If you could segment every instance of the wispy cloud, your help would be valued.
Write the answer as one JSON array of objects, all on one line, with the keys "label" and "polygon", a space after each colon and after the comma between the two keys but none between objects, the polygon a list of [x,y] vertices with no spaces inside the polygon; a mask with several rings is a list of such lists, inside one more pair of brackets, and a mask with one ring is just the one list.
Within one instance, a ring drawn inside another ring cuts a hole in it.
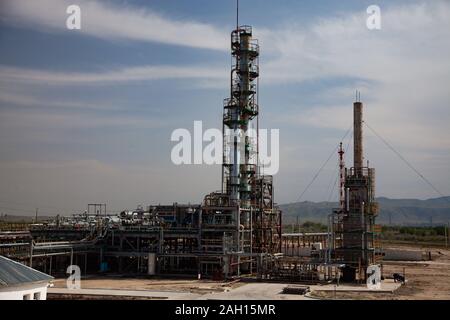
[{"label": "wispy cloud", "polygon": [[65,112],[44,112],[38,110],[34,111],[4,111],[1,115],[2,130],[13,130],[17,131],[24,130],[31,130],[40,128],[51,129],[81,129],[94,128],[99,129],[108,127],[117,129],[129,127],[136,128],[145,128],[150,129],[161,128],[174,125],[173,121],[152,117],[148,117],[144,118],[137,115],[119,114],[108,114],[102,113],[98,114],[86,113],[82,113],[78,112],[74,114]]},{"label": "wispy cloud", "polygon": [[322,18],[308,26],[291,24],[281,29],[274,28],[270,30],[264,29],[259,30],[262,46],[267,48],[273,58],[262,67],[264,82],[270,85],[281,84],[300,84],[317,81],[328,81],[329,85],[320,94],[313,107],[308,107],[299,99],[296,115],[278,116],[277,119],[285,123],[294,123],[322,128],[333,128],[345,130],[347,120],[351,115],[351,100],[356,89],[362,90],[362,98],[366,105],[366,120],[386,135],[397,144],[422,147],[449,148],[450,132],[446,129],[450,114],[448,106],[450,95],[448,88],[450,81],[450,22],[450,3],[446,1],[424,2],[398,6],[394,5],[382,7],[382,29],[378,31],[369,31],[365,25],[367,16],[364,11],[349,13],[334,17]]},{"label": "wispy cloud", "polygon": [[13,106],[30,107],[39,107],[65,109],[108,110],[122,110],[126,108],[123,106],[118,106],[117,102],[113,101],[95,101],[89,102],[75,101],[71,101],[67,99],[57,99],[35,95],[23,92],[19,93],[0,92],[0,106],[3,107]]},{"label": "wispy cloud", "polygon": [[[322,17],[307,25],[292,23],[275,28],[260,28],[255,30],[264,51],[271,59],[265,58],[261,70],[263,77],[261,82],[268,86],[311,87],[313,92],[296,95],[297,99],[285,99],[278,103],[287,112],[274,112],[271,118],[273,125],[282,128],[297,128],[298,132],[294,137],[284,134],[283,144],[300,148],[281,152],[281,169],[278,179],[284,198],[295,199],[309,181],[299,182],[291,176],[309,178],[317,169],[317,161],[324,161],[341,136],[336,130],[346,131],[351,124],[354,93],[356,89],[362,90],[366,122],[386,139],[444,193],[448,193],[449,187],[448,165],[450,158],[450,132],[448,128],[450,117],[450,92],[447,87],[450,82],[450,2],[437,0],[431,2],[421,1],[411,1],[404,5],[390,3],[381,7],[382,27],[381,31],[369,31],[365,25],[367,16],[364,10],[337,14],[333,17]],[[432,197],[437,195],[420,181],[418,177],[369,130],[365,127],[366,146],[365,155],[377,168],[378,194],[400,197]],[[308,199],[324,200],[320,190],[313,190],[307,195]],[[325,188],[329,183],[326,178],[318,187]]]},{"label": "wispy cloud", "polygon": [[222,70],[224,68],[213,68],[205,66],[150,66],[128,67],[109,71],[89,72],[61,72],[23,68],[4,66],[0,65],[0,81],[24,83],[31,83],[43,85],[75,85],[108,84],[122,82],[145,81],[172,79],[199,79],[205,81],[222,81],[226,79],[227,73]]},{"label": "wispy cloud", "polygon": [[[191,21],[181,21],[168,18],[149,9],[123,4],[119,6],[107,1],[95,1],[79,0],[75,2],[81,7],[82,17],[82,28],[79,32],[86,35],[109,40],[129,40],[146,41],[206,49],[221,50],[226,50],[228,46],[228,33],[208,24]],[[63,0],[41,0],[37,1],[21,0],[2,0],[2,12],[0,12],[0,18],[10,24],[31,26],[44,31],[55,32],[72,32],[66,29],[66,8],[75,1]]]},{"label": "wispy cloud", "polygon": [[[318,18],[310,24],[289,23],[272,26],[255,23],[254,35],[260,40],[262,50],[261,75],[261,110],[265,125],[281,128],[281,172],[277,179],[279,202],[295,200],[312,175],[341,137],[337,130],[345,131],[350,125],[355,88],[361,90],[367,122],[387,139],[445,193],[449,190],[448,167],[450,144],[449,118],[450,84],[450,2],[444,1],[427,2],[418,0],[401,5],[390,3],[382,7],[382,31],[367,31],[365,9]],[[57,169],[52,183],[46,186],[53,198],[63,198],[68,194],[79,194],[73,203],[84,203],[99,190],[104,191],[95,199],[111,199],[120,204],[130,200],[132,205],[151,194],[156,201],[201,200],[201,195],[218,185],[220,177],[214,174],[208,175],[198,169],[168,166],[168,154],[151,151],[151,173],[142,168],[133,169],[133,175],[129,174],[130,168],[120,168],[121,175],[100,169],[96,163],[86,162],[80,170],[75,162],[63,167],[52,162],[46,170]],[[56,104],[76,108],[85,103],[70,94],[66,103],[61,100],[65,93],[58,86],[105,86],[118,84],[169,79],[183,79],[190,84],[227,89],[229,73],[224,67],[198,64],[177,66],[165,65],[147,65],[106,70],[96,64],[90,72],[71,72],[30,69],[0,65],[0,82],[22,89],[30,87],[42,97],[46,94]],[[112,41],[145,41],[218,50],[228,50],[229,38],[228,30],[219,31],[214,25],[188,21],[181,22],[146,9],[97,1],[79,1],[83,11],[83,34]],[[28,150],[28,143],[42,131],[68,145],[74,128],[117,128],[119,132],[128,127],[157,128],[157,139],[169,137],[157,127],[167,119],[143,119],[131,112],[126,116],[106,113],[93,116],[77,112],[44,112],[8,108],[2,111],[1,139],[12,145],[11,158],[24,157],[19,149]],[[366,130],[367,155],[377,168],[381,193],[393,196],[434,196],[417,183],[418,178]],[[8,23],[29,26],[43,32],[65,32],[65,9],[69,1],[45,0],[38,1],[4,0],[0,17]],[[33,196],[49,178],[31,165],[22,164],[14,171],[6,167],[1,174],[14,183],[0,185],[3,192],[13,198],[15,190],[27,189],[25,196]],[[167,95],[182,95],[186,104],[174,106],[174,117],[186,126],[188,116],[176,114],[178,110],[202,106],[208,112],[217,112],[220,122],[220,109],[203,102],[203,96],[186,98],[176,85],[158,95],[158,103],[168,110]],[[0,91],[3,102],[27,105],[41,104],[32,96],[13,96],[14,92],[27,91]],[[178,181],[191,181],[199,176],[206,177],[210,184],[199,189],[179,185]],[[285,97],[285,85],[291,90],[312,88],[312,92]],[[167,144],[164,139],[152,145],[148,140],[140,148],[147,150]],[[79,182],[65,190],[65,183],[73,179]],[[82,157],[67,148],[67,157]],[[267,103],[269,85],[270,92],[277,96]],[[141,152],[135,152],[132,159],[143,159]],[[70,137],[60,135],[68,127]],[[27,140],[27,144],[13,143],[19,139]],[[125,138],[137,144],[135,136]],[[35,175],[33,183],[29,185],[30,175]],[[268,108],[274,113],[267,117]],[[165,164],[167,170],[159,174]],[[122,190],[132,190],[131,195]],[[180,175],[189,175],[180,180]],[[25,172],[23,166],[31,169]]]},{"label": "wispy cloud", "polygon": [[350,12],[333,17],[323,17],[308,25],[293,23],[270,29],[262,28],[256,30],[262,46],[274,58],[264,65],[265,80],[274,82],[301,81],[335,77],[349,77],[391,83],[405,80],[412,75],[417,76],[447,75],[450,64],[448,57],[450,50],[450,44],[447,40],[450,34],[450,21],[448,17],[450,10],[450,3],[446,1],[435,1],[423,3],[412,3],[408,5],[382,7],[382,29],[378,31],[368,30],[365,25],[367,17],[365,11]]}]

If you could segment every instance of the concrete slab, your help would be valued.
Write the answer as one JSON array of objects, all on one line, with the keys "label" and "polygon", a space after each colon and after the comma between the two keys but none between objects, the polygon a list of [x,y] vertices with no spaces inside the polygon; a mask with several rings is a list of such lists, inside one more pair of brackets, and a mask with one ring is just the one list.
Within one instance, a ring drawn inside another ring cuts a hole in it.
[{"label": "concrete slab", "polygon": [[420,261],[424,260],[424,253],[421,251],[415,250],[393,249],[385,249],[384,252],[384,257],[383,259],[387,261]]},{"label": "concrete slab", "polygon": [[285,283],[280,284],[278,283],[250,283],[237,288],[233,289],[228,292],[208,294],[198,298],[204,300],[273,300],[310,300],[312,299],[301,295],[283,294],[282,292],[285,287],[289,285]]},{"label": "concrete slab", "polygon": [[201,296],[201,295],[188,292],[177,292],[155,291],[133,290],[104,289],[79,289],[73,290],[65,288],[49,288],[48,291],[49,294],[74,295],[82,295],[105,296],[121,296],[136,297],[154,299],[186,300],[195,299]]},{"label": "concrete slab", "polygon": [[334,284],[330,285],[314,285],[310,286],[311,291],[320,291],[335,292],[333,291],[342,292],[354,292],[377,293],[392,293],[401,287],[401,283],[396,283],[391,279],[387,279],[381,282],[381,289],[370,289],[365,285],[355,285],[347,284],[336,286]]}]

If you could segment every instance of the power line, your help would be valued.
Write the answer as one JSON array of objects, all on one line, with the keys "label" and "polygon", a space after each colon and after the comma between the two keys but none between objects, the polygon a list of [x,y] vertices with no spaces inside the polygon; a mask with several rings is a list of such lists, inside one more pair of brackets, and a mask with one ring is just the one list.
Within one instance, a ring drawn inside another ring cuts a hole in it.
[{"label": "power line", "polygon": [[[339,175],[337,173],[339,169],[339,164],[335,173],[336,176],[333,187],[330,193],[327,201],[330,202],[331,200],[336,187],[338,179],[339,179]],[[353,133],[352,133],[349,138],[348,144],[347,145],[345,149],[345,153],[347,153],[350,146],[351,140],[352,142]]]},{"label": "power line", "polygon": [[366,123],[368,122],[363,121],[363,122],[380,140],[392,151],[411,169],[424,181],[438,194],[445,199],[450,202],[428,179],[422,174],[408,161],[390,144],[379,134],[370,126]]},{"label": "power line", "polygon": [[[315,175],[311,181],[306,187],[300,195],[296,202],[300,202],[303,196],[308,190],[315,181],[320,174],[324,168],[328,163],[339,147],[337,146],[336,146],[331,153],[325,162],[318,171]],[[347,131],[341,140],[342,141],[345,139],[350,132],[352,128],[353,124]]]},{"label": "power line", "polygon": [[300,201],[303,196],[308,190],[310,187],[315,181],[324,168],[328,163],[332,156],[333,156],[337,149],[337,148],[338,147],[334,148],[332,152],[328,158],[322,166],[318,171],[313,178],[300,195],[297,201],[297,202],[301,202]]},{"label": "power line", "polygon": [[333,172],[333,175],[330,181],[329,185],[326,190],[328,194],[327,201],[328,202],[330,202],[334,191],[334,189],[337,183],[339,166],[338,164]]}]

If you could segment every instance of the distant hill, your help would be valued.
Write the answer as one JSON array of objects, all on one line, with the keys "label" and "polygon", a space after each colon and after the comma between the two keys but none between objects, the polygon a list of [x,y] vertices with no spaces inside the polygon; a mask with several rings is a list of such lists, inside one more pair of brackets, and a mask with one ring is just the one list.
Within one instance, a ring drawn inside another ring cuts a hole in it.
[{"label": "distant hill", "polygon": [[[444,197],[425,200],[411,199],[392,199],[381,197],[376,199],[380,206],[380,213],[377,219],[377,224],[389,224],[390,217],[393,225],[429,225],[432,223],[436,225],[450,222],[450,197]],[[339,203],[329,202],[301,202],[281,205],[280,206],[283,212],[283,223],[295,223],[298,215],[300,223],[307,221],[327,223],[327,215],[331,213],[332,208],[336,208]]]},{"label": "distant hill", "polygon": [[[392,199],[381,197],[376,199],[380,206],[380,213],[377,219],[377,224],[389,224],[389,220],[390,216],[393,225],[418,225],[428,226],[432,223],[437,225],[450,222],[450,197],[444,197],[425,200],[411,199]],[[283,224],[295,223],[298,215],[300,224],[308,221],[326,223],[327,217],[338,204],[334,202],[303,202],[279,205],[283,212]],[[7,215],[0,217],[0,221],[11,222],[30,222],[34,221],[34,216],[21,216]],[[51,217],[39,216],[40,221],[48,219]]]}]

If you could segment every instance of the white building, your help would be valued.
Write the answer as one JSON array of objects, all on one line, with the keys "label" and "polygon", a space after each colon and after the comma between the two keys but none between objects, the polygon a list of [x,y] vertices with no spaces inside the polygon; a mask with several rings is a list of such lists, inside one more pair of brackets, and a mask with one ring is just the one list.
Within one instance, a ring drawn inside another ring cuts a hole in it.
[{"label": "white building", "polygon": [[46,300],[47,294],[47,288],[53,277],[17,262],[14,261],[0,255],[0,300]]}]

